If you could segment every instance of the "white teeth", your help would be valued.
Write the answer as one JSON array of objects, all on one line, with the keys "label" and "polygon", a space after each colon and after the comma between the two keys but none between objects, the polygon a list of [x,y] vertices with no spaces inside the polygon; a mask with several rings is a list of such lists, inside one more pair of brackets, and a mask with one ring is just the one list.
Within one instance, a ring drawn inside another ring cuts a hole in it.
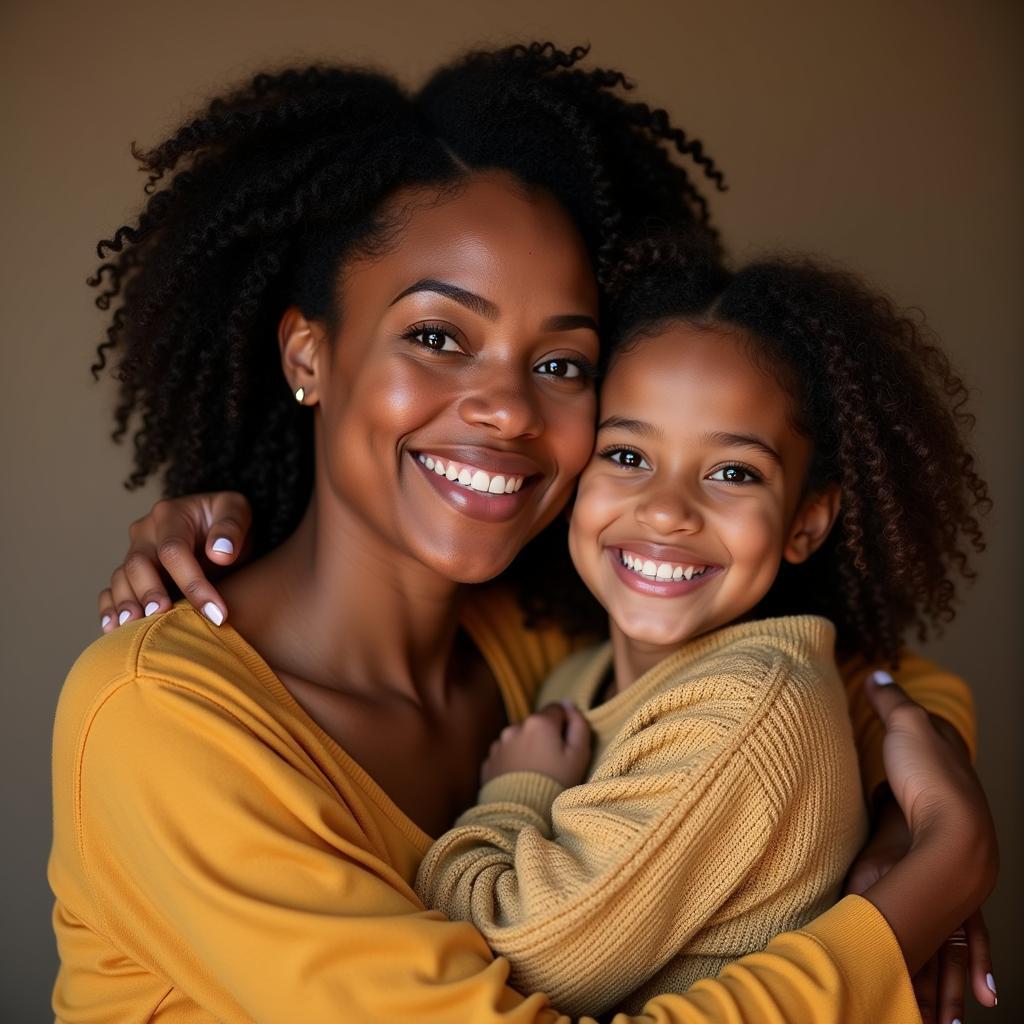
[{"label": "white teeth", "polygon": [[498,474],[492,475],[485,471],[452,462],[445,463],[443,459],[419,453],[417,457],[418,461],[438,475],[478,492],[496,495],[514,493],[520,490],[524,481],[523,476]]},{"label": "white teeth", "polygon": [[700,576],[707,570],[707,566],[684,566],[672,563],[656,563],[652,560],[640,558],[630,552],[620,549],[620,559],[623,565],[633,571],[646,577],[666,581],[690,580],[696,576]]}]

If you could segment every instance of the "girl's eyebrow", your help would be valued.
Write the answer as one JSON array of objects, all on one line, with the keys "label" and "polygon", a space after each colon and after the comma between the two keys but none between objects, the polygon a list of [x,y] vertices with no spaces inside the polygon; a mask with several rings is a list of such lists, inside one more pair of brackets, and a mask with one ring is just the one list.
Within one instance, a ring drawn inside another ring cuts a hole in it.
[{"label": "girl's eyebrow", "polygon": [[664,434],[661,428],[645,421],[615,416],[611,416],[599,423],[598,430],[611,429],[619,429],[637,436],[663,438]]},{"label": "girl's eyebrow", "polygon": [[727,432],[712,432],[704,435],[702,440],[709,444],[718,444],[733,447],[753,448],[778,465],[782,466],[782,459],[778,452],[764,441],[754,435],[738,434]]}]

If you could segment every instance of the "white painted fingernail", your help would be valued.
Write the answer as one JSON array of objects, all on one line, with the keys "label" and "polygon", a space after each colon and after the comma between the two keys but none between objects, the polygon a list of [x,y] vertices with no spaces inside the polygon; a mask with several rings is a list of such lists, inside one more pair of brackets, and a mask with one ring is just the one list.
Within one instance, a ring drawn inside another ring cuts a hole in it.
[{"label": "white painted fingernail", "polygon": [[126,609],[121,612],[118,617],[118,621],[119,625],[123,625],[131,616],[131,611]]},{"label": "white painted fingernail", "polygon": [[110,615],[104,615],[101,620],[101,628],[105,630],[112,620]]},{"label": "white painted fingernail", "polygon": [[877,670],[872,673],[871,678],[876,685],[883,686],[892,684],[895,681],[893,677],[889,672],[882,670]]},{"label": "white painted fingernail", "polygon": [[212,622],[217,626],[221,625],[224,620],[223,612],[212,602],[208,602],[202,606],[202,613]]},{"label": "white painted fingernail", "polygon": [[953,1018],[953,1019],[950,1024],[962,1024],[962,1021],[958,1018]]},{"label": "white painted fingernail", "polygon": [[212,544],[212,551],[229,555],[234,554],[234,545],[228,538],[219,538]]},{"label": "white painted fingernail", "polygon": [[147,617],[159,610],[159,603],[156,601],[150,601],[145,607],[144,612]]},{"label": "white painted fingernail", "polygon": [[990,973],[986,973],[986,984],[989,989],[992,993],[995,998],[997,995],[996,984],[993,975]]}]

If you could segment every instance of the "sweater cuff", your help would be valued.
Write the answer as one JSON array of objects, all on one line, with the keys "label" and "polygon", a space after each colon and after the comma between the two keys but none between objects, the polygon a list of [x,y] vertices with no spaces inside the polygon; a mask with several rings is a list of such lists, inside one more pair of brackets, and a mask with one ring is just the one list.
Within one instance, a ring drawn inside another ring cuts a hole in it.
[{"label": "sweater cuff", "polygon": [[[850,1019],[876,1020],[879,1007],[872,1005],[871,993],[883,995],[888,1013],[886,1020],[919,1020],[919,1009],[904,959],[902,950],[885,918],[869,900],[857,895],[849,895],[799,931],[811,936],[824,946],[846,981],[852,1005],[862,1004]],[[888,983],[880,985],[882,978]]]},{"label": "sweater cuff", "polygon": [[487,782],[480,790],[477,805],[504,803],[512,803],[526,806],[545,819],[549,818],[552,803],[565,787],[549,776],[538,772],[520,771],[502,774]]}]

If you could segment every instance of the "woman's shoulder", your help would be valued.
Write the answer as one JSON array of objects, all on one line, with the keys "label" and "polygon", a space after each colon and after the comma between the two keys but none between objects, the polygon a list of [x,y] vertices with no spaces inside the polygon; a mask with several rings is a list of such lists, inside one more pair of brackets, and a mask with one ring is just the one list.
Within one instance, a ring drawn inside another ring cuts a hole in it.
[{"label": "woman's shoulder", "polygon": [[[242,709],[268,705],[265,681],[259,677],[258,664],[245,656],[244,642],[227,627],[215,627],[183,602],[161,615],[127,624],[93,642],[78,658],[67,675],[57,706],[55,740],[68,733],[83,735],[94,717],[111,701],[122,704],[131,699],[138,708],[139,727],[157,723],[176,705],[181,711],[186,703],[196,714],[205,709],[225,709],[236,716]],[[175,704],[165,699],[172,694],[178,698]]]}]

